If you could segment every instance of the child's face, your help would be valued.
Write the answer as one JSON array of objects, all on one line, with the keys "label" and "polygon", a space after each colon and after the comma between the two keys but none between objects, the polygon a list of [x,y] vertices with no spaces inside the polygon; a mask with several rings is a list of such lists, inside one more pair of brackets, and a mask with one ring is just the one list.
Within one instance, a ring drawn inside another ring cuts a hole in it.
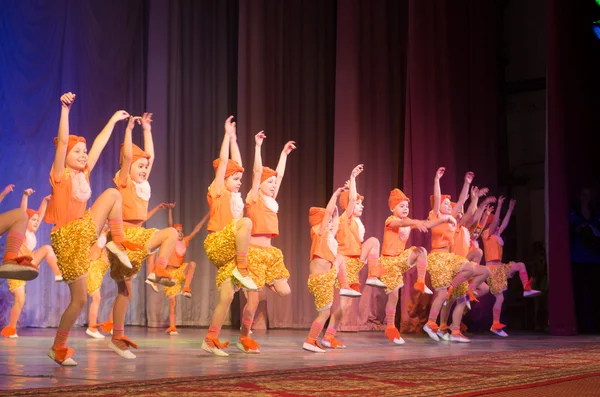
[{"label": "child's face", "polygon": [[357,200],[354,207],[353,212],[353,216],[356,217],[361,217],[364,209],[363,202],[362,200]]},{"label": "child's face", "polygon": [[404,200],[394,207],[393,211],[393,215],[399,218],[406,218],[409,214],[409,204],[407,200]]},{"label": "child's face", "polygon": [[179,226],[175,228],[178,234],[178,238],[179,240],[183,240],[184,236],[183,230],[182,227]]},{"label": "child's face", "polygon": [[66,156],[66,167],[81,171],[86,167],[88,159],[87,149],[86,144],[82,142],[78,142],[73,148]]},{"label": "child's face", "polygon": [[452,213],[452,208],[450,199],[447,198],[443,200],[440,205],[440,212],[443,214],[448,215]]},{"label": "child's face", "polygon": [[260,190],[263,195],[270,197],[274,197],[275,193],[276,183],[277,177],[275,176],[271,176],[260,184]]},{"label": "child's face", "polygon": [[148,159],[144,158],[140,158],[133,163],[130,168],[130,177],[133,181],[137,183],[141,183],[147,181],[148,172],[148,168],[149,164]]},{"label": "child's face", "polygon": [[242,172],[236,172],[225,179],[225,186],[228,191],[233,193],[234,191],[235,193],[239,192],[242,182],[241,180],[243,175]]},{"label": "child's face", "polygon": [[38,214],[34,214],[29,220],[27,228],[27,230],[31,232],[35,232],[38,229],[39,225],[39,216]]}]

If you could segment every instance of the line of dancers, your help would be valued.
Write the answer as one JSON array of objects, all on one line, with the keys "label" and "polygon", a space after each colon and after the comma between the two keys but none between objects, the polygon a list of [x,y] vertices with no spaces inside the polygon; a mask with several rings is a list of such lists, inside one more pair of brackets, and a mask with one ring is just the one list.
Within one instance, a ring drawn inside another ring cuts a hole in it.
[{"label": "line of dancers", "polygon": [[[37,277],[39,264],[45,259],[54,272],[56,281],[66,282],[72,298],[62,316],[48,356],[63,367],[77,365],[67,341],[76,320],[91,295],[87,335],[96,338],[105,338],[98,329],[112,334],[108,347],[124,359],[134,359],[137,344],[125,336],[125,316],[132,293],[132,280],[141,269],[143,261],[148,260],[147,282],[156,292],[160,283],[170,301],[170,325],[166,332],[176,336],[175,316],[177,295],[192,298],[190,286],[196,267],[195,261],[184,262],[187,246],[205,224],[208,232],[204,245],[207,257],[217,268],[216,282],[219,298],[201,349],[217,356],[227,356],[228,341],[220,342],[219,336],[235,293],[242,288],[247,297],[237,348],[246,353],[260,353],[260,346],[250,335],[261,289],[269,288],[281,297],[290,294],[289,276],[281,250],[272,245],[272,238],[279,234],[277,197],[285,172],[287,157],[296,147],[294,140],[284,144],[276,169],[262,165],[261,149],[266,137],[263,130],[256,135],[252,185],[244,201],[239,190],[244,170],[238,145],[236,124],[231,115],[225,122],[223,139],[218,159],[213,162],[215,176],[206,193],[210,212],[196,226],[191,234],[184,237],[182,224],[173,224],[173,203],[163,203],[148,212],[151,189],[148,181],[155,157],[152,136],[152,113],[133,116],[122,110],[116,112],[95,139],[88,154],[85,138],[70,133],[69,114],[76,97],[72,92],[61,95],[61,115],[55,145],[55,158],[50,173],[51,195],[45,197],[38,211],[28,209],[28,199],[34,189],[25,190],[20,208],[0,214],[0,233],[7,232],[4,257],[0,269],[0,277],[9,279],[9,287],[15,298],[9,325],[1,331],[5,337],[16,337],[16,324],[25,300],[24,283]],[[415,266],[417,270],[416,292],[435,295],[424,330],[433,340],[470,341],[461,332],[460,325],[465,308],[488,292],[496,296],[491,331],[501,336],[508,336],[499,320],[508,278],[518,271],[526,297],[538,295],[523,263],[502,263],[503,240],[501,236],[509,222],[515,203],[513,199],[502,222],[500,216],[504,198],[486,197],[488,190],[471,186],[475,174],[467,173],[457,202],[441,193],[440,182],[446,169],[440,167],[435,174],[430,213],[426,221],[408,217],[410,200],[400,189],[391,190],[388,202],[391,214],[385,221],[383,243],[367,235],[361,219],[364,197],[357,192],[357,178],[363,171],[363,164],[352,169],[347,183],[335,191],[325,208],[312,207],[309,211],[311,241],[308,289],[313,296],[317,314],[302,348],[315,353],[347,347],[335,337],[344,313],[354,299],[361,296],[359,274],[366,263],[368,270],[367,287],[384,289],[387,297],[385,337],[393,344],[405,343],[393,322],[400,289],[404,286],[403,273]],[[88,209],[88,201],[91,196],[90,175],[119,121],[127,121],[118,169],[113,180],[115,188],[106,189]],[[97,323],[102,280],[108,269],[119,290],[109,320]],[[405,247],[412,229],[421,232],[431,232],[432,248],[430,254],[422,247]],[[144,223],[160,209],[169,210],[169,225],[166,229],[145,228]],[[35,234],[42,219],[52,225],[51,244],[37,249]],[[132,143],[132,132],[136,124],[141,125],[144,137],[144,150]],[[333,311],[335,289],[340,294],[340,305]],[[0,194],[0,200],[14,188],[10,186]],[[427,271],[431,279],[431,289],[425,284]],[[450,307],[454,307],[452,322],[448,325]],[[484,254],[487,266],[479,265]],[[321,333],[328,320],[328,326],[322,339]],[[481,235],[484,250],[477,244]],[[468,210],[462,209],[470,196]]]}]

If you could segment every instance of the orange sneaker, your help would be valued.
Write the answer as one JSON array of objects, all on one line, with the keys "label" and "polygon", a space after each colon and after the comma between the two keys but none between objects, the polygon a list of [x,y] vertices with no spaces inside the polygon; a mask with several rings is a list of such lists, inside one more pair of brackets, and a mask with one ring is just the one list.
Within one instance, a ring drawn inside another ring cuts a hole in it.
[{"label": "orange sneaker", "polygon": [[6,338],[18,338],[17,331],[16,333],[16,328],[11,326],[6,326],[8,327],[4,327],[0,333]]},{"label": "orange sneaker", "polygon": [[360,283],[352,283],[349,287],[355,291],[360,293]]},{"label": "orange sneaker", "polygon": [[506,327],[506,325],[502,324],[499,322],[493,322],[491,329],[494,330],[500,330]]},{"label": "orange sneaker", "polygon": [[32,257],[28,255],[22,256],[18,256],[9,253],[5,255],[4,259],[0,268],[0,278],[28,281],[32,280],[38,277],[39,273],[38,267],[32,263]]},{"label": "orange sneaker", "polygon": [[111,321],[108,321],[98,324],[98,328],[99,326],[101,330],[106,333],[111,333],[113,328],[113,322]]},{"label": "orange sneaker", "polygon": [[171,326],[165,330],[165,333],[168,333],[170,335],[178,335],[178,333],[176,327],[177,326]]},{"label": "orange sneaker", "polygon": [[168,273],[166,269],[159,266],[155,266],[154,271],[155,277],[156,275],[155,280],[150,280],[156,282],[159,284],[166,286],[172,286],[176,284],[175,280],[171,278],[172,276]]},{"label": "orange sneaker", "polygon": [[191,298],[192,296],[192,290],[188,287],[184,287],[182,291],[182,296],[186,297],[187,298]]},{"label": "orange sneaker", "polygon": [[320,344],[315,340],[310,340],[307,338],[302,346],[304,350],[305,350],[317,353],[324,353],[326,352]]},{"label": "orange sneaker", "polygon": [[469,289],[468,292],[468,296],[470,301],[473,302],[479,302],[479,301],[475,295],[472,293],[474,292]]},{"label": "orange sneaker", "polygon": [[386,328],[385,333],[386,338],[391,342],[395,344],[404,344],[405,342],[401,336],[399,331],[396,327],[392,327],[390,328]]},{"label": "orange sneaker", "polygon": [[345,345],[338,340],[333,336],[329,335],[326,335],[321,341],[322,346],[329,348],[338,349],[345,349],[346,347]]},{"label": "orange sneaker", "polygon": [[249,354],[253,354],[260,353],[260,347],[258,343],[256,341],[249,337],[241,336],[239,340],[236,344],[237,348],[242,351]]}]

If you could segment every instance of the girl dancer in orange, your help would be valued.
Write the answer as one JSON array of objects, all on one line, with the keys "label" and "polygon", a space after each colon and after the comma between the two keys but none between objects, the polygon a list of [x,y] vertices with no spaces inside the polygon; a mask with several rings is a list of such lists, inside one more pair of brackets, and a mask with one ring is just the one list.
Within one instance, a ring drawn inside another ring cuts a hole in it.
[{"label": "girl dancer in orange", "polygon": [[[33,280],[38,276],[39,272],[37,267],[31,263],[33,258],[29,255],[21,256],[19,253],[25,239],[25,235],[29,221],[28,216],[24,210],[19,208],[0,214],[0,235],[8,231],[4,254],[2,262],[0,266],[0,278],[19,280]],[[14,184],[8,184],[0,194],[0,204],[8,193],[12,192],[14,188]]]},{"label": "girl dancer in orange", "polygon": [[112,311],[111,309],[109,320],[100,324],[96,323],[101,300],[101,295],[100,291],[104,276],[108,270],[109,264],[107,253],[105,248],[107,241],[108,225],[106,225],[102,231],[96,243],[92,247],[90,251],[90,266],[86,278],[87,293],[91,297],[92,301],[89,307],[88,314],[88,327],[85,334],[97,339],[104,339],[104,335],[99,332],[97,328],[100,327],[104,332],[108,332],[112,331]]},{"label": "girl dancer in orange", "polygon": [[[115,176],[114,182],[122,198],[122,212],[125,238],[133,243],[131,247],[127,247],[127,255],[132,265],[131,270],[119,265],[119,258],[109,252],[108,256],[111,267],[110,277],[118,284],[118,294],[113,305],[113,336],[108,346],[123,358],[132,359],[137,358],[128,348],[132,347],[137,349],[137,345],[125,336],[124,331],[125,316],[133,289],[133,284],[132,280],[139,271],[143,261],[149,257],[151,252],[158,249],[158,253],[154,268],[154,273],[149,275],[150,281],[157,282],[166,286],[173,286],[175,282],[166,270],[167,263],[175,247],[177,239],[177,231],[171,227],[161,230],[145,228],[141,226],[148,219],[148,202],[151,196],[151,189],[148,180],[151,173],[154,160],[154,150],[151,126],[152,120],[152,113],[144,113],[142,117],[130,118],[125,134],[124,142],[121,149],[121,160],[120,169]],[[142,125],[144,136],[144,151],[132,142],[132,131],[136,121]]]},{"label": "girl dancer in orange", "polygon": [[[189,235],[184,237],[183,228],[182,224],[177,224],[173,225],[178,234],[178,240],[176,243],[175,248],[168,262],[167,271],[171,278],[176,281],[176,284],[170,287],[164,287],[165,293],[169,300],[170,306],[169,314],[170,326],[165,332],[171,335],[178,335],[175,322],[176,318],[177,300],[177,296],[180,294],[187,298],[192,298],[192,291],[190,286],[193,279],[196,267],[196,262],[192,261],[184,263],[186,252],[190,242],[199,232],[208,219],[208,213],[195,227]],[[172,210],[174,205],[168,206],[169,214],[169,227],[173,224]]]},{"label": "girl dancer in orange", "polygon": [[433,293],[425,284],[425,279],[427,264],[427,252],[424,247],[416,247],[404,248],[413,228],[425,233],[429,229],[447,221],[441,219],[430,221],[416,220],[408,217],[410,200],[400,189],[393,189],[390,194],[388,201],[388,205],[393,214],[385,220],[382,249],[379,261],[384,271],[381,280],[386,286],[387,301],[386,306],[386,325],[385,336],[393,343],[403,345],[404,341],[394,323],[397,303],[399,296],[399,289],[403,287],[403,274],[414,266],[417,265],[417,280],[413,287],[419,292],[429,294]]},{"label": "girl dancer in orange", "polygon": [[287,142],[282,150],[276,170],[262,166],[261,147],[263,142],[266,137],[262,131],[255,136],[255,156],[252,187],[246,198],[246,204],[249,218],[253,223],[248,254],[248,265],[250,269],[250,274],[258,289],[254,291],[247,291],[247,302],[243,310],[241,331],[237,347],[246,353],[259,353],[260,346],[249,336],[254,317],[259,301],[259,291],[265,284],[280,296],[287,296],[291,291],[287,281],[291,275],[285,266],[281,250],[271,245],[272,238],[278,236],[278,220],[277,215],[279,206],[276,200],[285,171],[288,154],[296,148],[294,140]]},{"label": "girl dancer in orange", "polygon": [[503,293],[507,288],[507,280],[518,272],[524,290],[523,297],[533,297],[541,294],[541,292],[531,288],[533,280],[529,278],[527,272],[525,264],[521,262],[511,262],[507,264],[502,264],[502,258],[504,242],[501,236],[508,225],[516,203],[515,199],[510,201],[509,208],[500,226],[500,214],[505,198],[500,196],[497,204],[497,208],[489,226],[482,234],[486,264],[490,271],[490,275],[488,281],[490,288],[490,292],[495,296],[495,303],[493,307],[493,323],[489,331],[506,338],[509,335],[503,330],[506,326],[500,323],[501,310],[504,299]]},{"label": "girl dancer in orange", "polygon": [[[32,263],[38,268],[44,258],[53,271],[56,282],[62,281],[62,276],[56,262],[56,257],[50,245],[45,245],[36,250],[37,243],[36,234],[40,224],[40,220],[44,217],[50,196],[45,196],[37,212],[28,208],[28,196],[34,193],[34,189],[28,189],[24,191],[21,203],[21,209],[27,212],[29,220],[25,236],[25,240],[19,252],[19,256],[33,256]],[[9,290],[13,293],[14,300],[10,316],[10,322],[8,326],[2,329],[1,334],[6,337],[13,338],[17,338],[16,327],[25,302],[25,281],[19,280],[8,279]]]},{"label": "girl dancer in orange", "polygon": [[[477,287],[485,280],[486,274],[474,274],[474,266],[466,257],[453,254],[451,250],[457,225],[457,221],[454,216],[463,205],[469,190],[469,185],[472,181],[473,173],[466,174],[461,197],[454,212],[451,205],[450,196],[441,194],[440,181],[446,169],[442,167],[437,170],[434,180],[434,193],[431,198],[432,210],[429,215],[429,220],[444,220],[445,222],[431,229],[432,233],[432,251],[428,256],[428,269],[433,287],[436,292],[430,311],[428,321],[423,329],[433,340],[440,341],[437,333],[439,329],[436,322],[439,312],[447,297],[452,295],[453,290],[461,286],[461,298],[467,291],[468,286],[467,280],[473,276],[473,284]],[[452,328],[451,340],[461,342],[469,342],[469,340],[461,334],[459,326]],[[463,300],[457,304],[453,317],[459,320],[456,324],[460,324],[462,313],[466,304]]]},{"label": "girl dancer in orange", "polygon": [[249,275],[247,259],[249,242],[252,226],[250,219],[243,217],[244,204],[239,192],[243,170],[241,157],[237,143],[236,126],[231,115],[226,121],[224,126],[225,132],[219,158],[213,162],[215,177],[208,189],[207,198],[210,211],[210,216],[207,227],[209,233],[205,239],[204,246],[208,258],[217,268],[216,284],[220,292],[219,301],[213,312],[212,320],[207,334],[202,344],[202,349],[218,356],[229,356],[222,349],[228,346],[229,342],[221,343],[218,337],[237,288],[233,283],[232,277],[236,279],[246,288],[255,291],[257,287]]},{"label": "girl dancer in orange", "polygon": [[54,225],[51,234],[52,247],[57,257],[58,266],[71,291],[71,301],[61,318],[54,342],[48,353],[49,358],[62,365],[71,366],[78,364],[70,357],[75,353],[73,349],[67,347],[68,336],[77,318],[87,302],[85,276],[90,266],[90,250],[108,219],[113,240],[107,244],[105,248],[118,255],[123,266],[132,267],[125,252],[128,242],[124,239],[121,204],[121,197],[117,189],[108,189],[99,196],[90,209],[86,210],[91,191],[89,177],[111,135],[116,123],[129,117],[128,113],[122,110],[116,112],[96,138],[88,155],[85,138],[69,134],[69,111],[75,99],[75,94],[67,93],[61,96],[61,114],[57,137],[55,140],[56,150],[54,163],[50,173],[50,181],[52,188],[52,196],[47,209],[45,221]]},{"label": "girl dancer in orange", "polygon": [[[310,273],[308,281],[308,289],[313,296],[318,315],[312,324],[308,335],[303,345],[303,349],[317,353],[326,353],[318,341],[319,336],[328,318],[332,321],[341,322],[343,313],[342,307],[338,308],[330,318],[334,296],[336,279],[338,279],[343,289],[349,289],[343,257],[337,253],[338,249],[338,243],[334,236],[338,233],[339,221],[338,212],[336,203],[342,192],[348,188],[344,187],[336,189],[325,208],[313,207],[309,209],[309,222],[311,226],[310,232],[312,241],[310,255]],[[331,336],[327,341],[331,348],[345,348],[345,346],[335,338],[335,327],[332,332],[328,330]]]}]

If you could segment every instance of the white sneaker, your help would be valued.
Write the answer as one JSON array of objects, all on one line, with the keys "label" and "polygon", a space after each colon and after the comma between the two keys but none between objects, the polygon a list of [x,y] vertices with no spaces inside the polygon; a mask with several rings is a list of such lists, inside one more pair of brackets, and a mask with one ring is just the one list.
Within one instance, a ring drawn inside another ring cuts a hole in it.
[{"label": "white sneaker", "polygon": [[[249,335],[253,334],[253,332],[251,329],[249,332]],[[240,332],[242,329],[242,327],[240,327]]]},{"label": "white sneaker", "polygon": [[237,267],[233,270],[232,274],[246,289],[256,291],[258,288],[252,279],[249,275],[245,276],[242,275]]},{"label": "white sneaker", "polygon": [[65,359],[62,363],[59,363],[56,359],[55,355],[55,351],[51,348],[48,353],[47,355],[54,361],[63,366],[76,366],[77,364],[77,362],[71,358],[69,358]]},{"label": "white sneaker", "polygon": [[494,330],[491,328],[490,327],[490,331],[494,333],[499,336],[504,337],[508,337],[508,335],[505,331],[501,329],[502,330]]},{"label": "white sneaker", "polygon": [[170,336],[174,336],[179,335],[178,331],[170,331],[169,334]]},{"label": "white sneaker", "polygon": [[236,347],[241,351],[248,354],[259,354],[260,352],[260,350],[259,349],[251,350],[246,350],[241,342],[238,341],[236,344]]},{"label": "white sneaker", "polygon": [[405,341],[401,336],[398,340],[398,338],[394,338],[393,343],[399,345],[401,345],[405,343]]},{"label": "white sneaker", "polygon": [[528,291],[524,291],[523,294],[524,297],[533,297],[538,296],[542,294],[542,292],[538,290],[536,290],[532,289]]},{"label": "white sneaker", "polygon": [[439,331],[436,333],[439,338],[445,341],[449,341],[450,339],[450,334],[449,336],[448,332],[443,331]]},{"label": "white sneaker", "polygon": [[353,297],[359,297],[363,295],[359,292],[353,289],[349,288],[344,288],[340,289],[340,296]]},{"label": "white sneaker", "polygon": [[381,288],[387,288],[387,287],[382,281],[377,278],[368,278],[365,284],[371,286]]},{"label": "white sneaker", "polygon": [[216,356],[225,357],[226,357],[230,355],[217,347],[211,347],[203,340],[201,347],[204,351],[208,352]]},{"label": "white sneaker", "polygon": [[[324,338],[322,338],[321,341],[321,345],[328,348],[332,348],[332,346],[330,342]],[[346,346],[342,344],[343,345],[336,347],[339,349],[346,349]]]},{"label": "white sneaker", "polygon": [[469,299],[467,297],[466,300],[466,307],[470,312],[471,310],[471,304]]},{"label": "white sneaker", "polygon": [[17,333],[10,335],[9,338],[19,338],[19,337]]},{"label": "white sneaker", "polygon": [[324,353],[327,352],[323,349],[322,349],[315,345],[305,342],[304,341],[302,348],[305,350],[317,353]]},{"label": "white sneaker", "polygon": [[125,251],[121,250],[116,244],[114,241],[111,241],[107,243],[105,247],[115,255],[116,255],[120,262],[126,267],[130,269],[132,269],[132,265]]},{"label": "white sneaker", "polygon": [[97,331],[92,331],[88,328],[86,331],[86,334],[93,338],[98,339],[103,339],[106,337],[100,333],[100,332],[96,330]]},{"label": "white sneaker", "polygon": [[472,342],[468,338],[461,334],[455,335],[451,334],[450,337],[450,341],[455,342],[468,343]]},{"label": "white sneaker", "polygon": [[[158,284],[151,281],[147,279],[145,282],[147,284],[151,287],[153,291],[157,293],[159,292],[158,288]],[[153,272],[152,274],[154,274]]]},{"label": "white sneaker", "polygon": [[122,357],[126,359],[134,359],[137,357],[128,349],[122,350],[111,341],[110,343],[109,341],[108,347],[110,348],[115,352]]},{"label": "white sneaker", "polygon": [[424,287],[424,293],[426,294],[433,295],[433,293],[427,286],[426,284]]},{"label": "white sneaker", "polygon": [[425,324],[424,328],[423,326],[423,331],[424,331],[428,334],[430,338],[437,342],[439,342],[439,338],[436,333],[436,332],[433,331],[429,325]]},{"label": "white sneaker", "polygon": [[61,282],[63,281],[63,277],[62,275],[58,275],[54,277],[55,282]]}]

